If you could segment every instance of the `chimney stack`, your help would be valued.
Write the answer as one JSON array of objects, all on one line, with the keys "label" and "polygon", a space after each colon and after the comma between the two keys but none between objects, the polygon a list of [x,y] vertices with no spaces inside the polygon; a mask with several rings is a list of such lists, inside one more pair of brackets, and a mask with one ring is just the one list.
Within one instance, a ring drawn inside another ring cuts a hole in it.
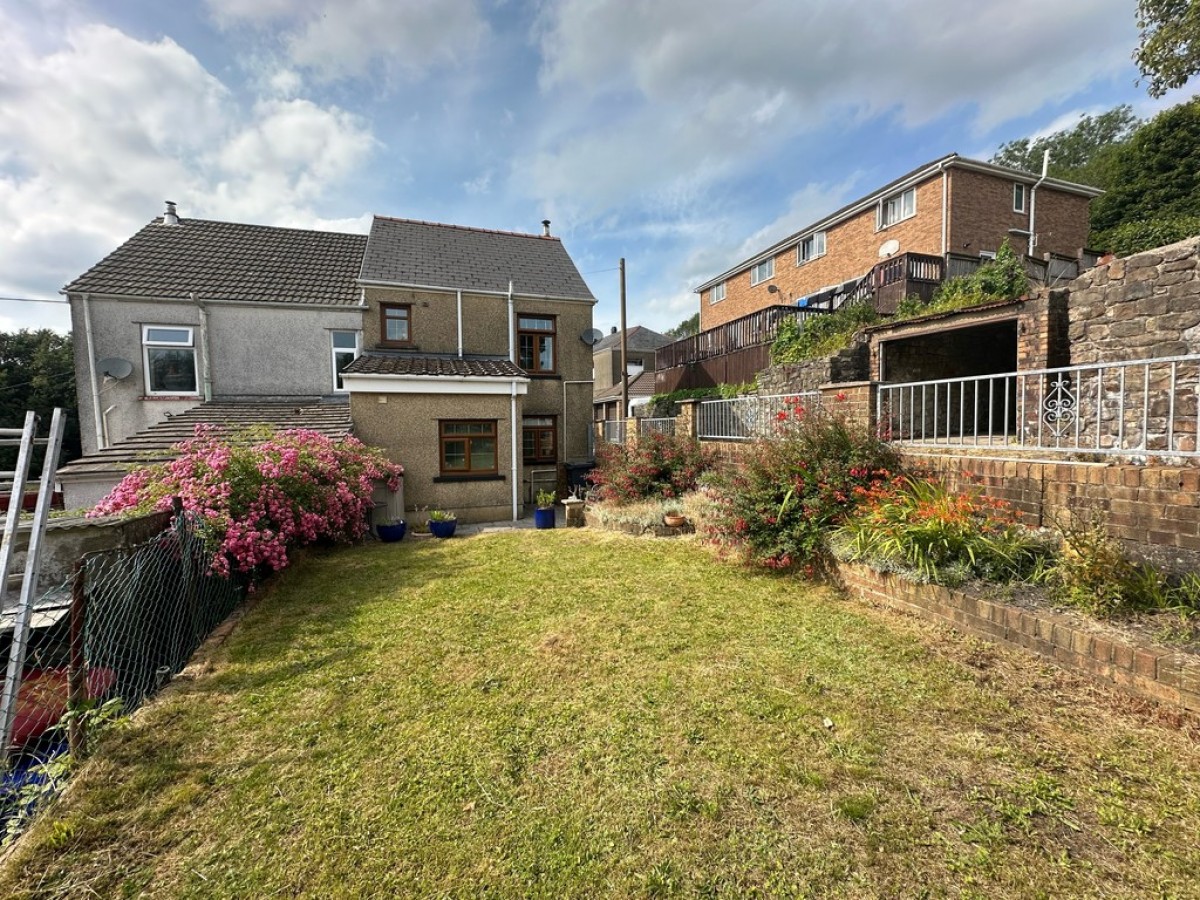
[{"label": "chimney stack", "polygon": [[611,328],[611,332],[610,333],[615,335],[616,334],[618,330],[616,326],[612,326]]},{"label": "chimney stack", "polygon": [[165,212],[163,216],[163,224],[171,226],[179,224],[179,219],[176,212],[176,206],[175,202],[169,200],[165,202]]},{"label": "chimney stack", "polygon": [[549,219],[542,220],[543,230],[543,237],[551,237],[550,226],[551,223]]}]

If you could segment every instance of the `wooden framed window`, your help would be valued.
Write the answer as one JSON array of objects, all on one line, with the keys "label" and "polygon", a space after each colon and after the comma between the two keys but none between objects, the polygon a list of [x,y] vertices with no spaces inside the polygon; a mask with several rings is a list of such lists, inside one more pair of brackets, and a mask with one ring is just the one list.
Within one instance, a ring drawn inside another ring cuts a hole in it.
[{"label": "wooden framed window", "polygon": [[411,304],[400,304],[382,303],[380,307],[380,333],[382,346],[404,346],[412,343],[411,313]]},{"label": "wooden framed window", "polygon": [[481,475],[498,474],[497,441],[497,424],[495,420],[439,420],[440,442],[440,465],[442,475]]},{"label": "wooden framed window", "polygon": [[143,360],[146,377],[146,392],[149,396],[198,395],[196,355],[193,327],[184,326],[143,325],[142,330]]},{"label": "wooden framed window", "polygon": [[556,420],[554,416],[532,417],[528,416],[523,419],[522,439],[523,443],[523,459],[526,464],[553,463],[557,462],[556,441]]},{"label": "wooden framed window", "polygon": [[551,316],[518,315],[518,365],[527,372],[537,374],[552,374],[557,372],[556,349],[556,318]]}]

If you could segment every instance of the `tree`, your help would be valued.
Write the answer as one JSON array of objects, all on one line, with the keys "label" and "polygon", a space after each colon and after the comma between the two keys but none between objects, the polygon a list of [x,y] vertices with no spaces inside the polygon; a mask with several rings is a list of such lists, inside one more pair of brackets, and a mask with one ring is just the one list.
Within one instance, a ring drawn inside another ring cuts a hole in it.
[{"label": "tree", "polygon": [[[62,461],[68,461],[81,455],[80,437],[75,387],[73,346],[71,338],[46,329],[31,331],[24,329],[14,333],[0,332],[0,427],[23,427],[26,410],[33,409],[43,418],[40,434],[45,435],[54,407],[62,407],[67,414]],[[14,469],[18,448],[0,448],[0,469]],[[35,471],[40,471],[41,455],[34,454]]]},{"label": "tree", "polygon": [[693,335],[699,333],[699,311],[674,327],[666,331],[665,335],[670,337],[679,338]]},{"label": "tree", "polygon": [[1130,105],[1123,104],[1096,116],[1082,116],[1075,125],[1046,136],[1033,139],[1024,138],[1003,144],[992,158],[993,163],[1040,174],[1044,152],[1048,149],[1051,153],[1049,174],[1054,177],[1107,189],[1111,182],[1112,159],[1118,148],[1129,140],[1141,123],[1133,113]]},{"label": "tree", "polygon": [[1167,90],[1183,86],[1191,76],[1200,71],[1200,0],[1139,0],[1137,10],[1137,24],[1140,30],[1139,45],[1134,54],[1134,59],[1147,82],[1148,93],[1155,98],[1163,96]]},{"label": "tree", "polygon": [[1096,235],[1123,224],[1172,217],[1200,215],[1200,98],[1193,99],[1166,110],[1138,129],[1135,134],[1118,149],[1112,160],[1112,180],[1107,193],[1092,203],[1093,245],[1102,246],[1094,240]]}]

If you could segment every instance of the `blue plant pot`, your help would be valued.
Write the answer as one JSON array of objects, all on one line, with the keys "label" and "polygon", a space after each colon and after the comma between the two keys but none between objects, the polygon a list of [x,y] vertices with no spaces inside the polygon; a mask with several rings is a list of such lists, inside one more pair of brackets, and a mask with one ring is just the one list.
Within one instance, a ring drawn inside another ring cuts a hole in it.
[{"label": "blue plant pot", "polygon": [[403,520],[395,524],[380,524],[376,526],[376,531],[379,538],[382,542],[396,542],[402,540],[406,533],[407,527],[407,523]]},{"label": "blue plant pot", "polygon": [[551,529],[555,528],[556,522],[556,511],[553,506],[548,508],[536,508],[534,511],[534,524],[537,529]]},{"label": "blue plant pot", "polygon": [[430,533],[439,538],[449,538],[453,536],[456,530],[457,520],[439,521],[429,520],[427,523]]}]

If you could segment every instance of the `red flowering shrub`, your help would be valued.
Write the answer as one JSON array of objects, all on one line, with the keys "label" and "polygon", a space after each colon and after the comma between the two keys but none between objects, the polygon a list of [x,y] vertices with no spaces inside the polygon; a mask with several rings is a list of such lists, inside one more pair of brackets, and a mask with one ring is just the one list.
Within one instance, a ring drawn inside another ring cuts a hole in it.
[{"label": "red flowering shrub", "polygon": [[385,481],[394,491],[404,470],[351,436],[336,441],[316,432],[304,430],[264,431],[256,443],[233,443],[220,439],[210,426],[197,426],[196,436],[175,446],[180,455],[175,460],[131,471],[88,516],[169,510],[174,497],[181,498],[184,509],[199,518],[206,534],[218,550],[213,567],[220,574],[278,570],[287,566],[289,549],[323,539],[346,541],[361,537],[367,529],[366,514],[371,507],[375,481]]},{"label": "red flowering shrub", "polygon": [[599,500],[620,504],[653,498],[674,499],[696,488],[699,476],[714,465],[714,456],[693,438],[652,433],[640,436],[637,446],[631,448],[618,444],[603,444],[597,448],[597,467],[586,477],[596,487]]},{"label": "red flowering shrub", "polygon": [[718,542],[738,550],[750,560],[778,570],[799,567],[811,575],[825,560],[827,531],[841,523],[869,491],[876,490],[897,476],[898,459],[890,447],[868,431],[835,413],[819,411],[810,413],[797,402],[790,411],[779,414],[775,436],[756,441],[744,456],[741,464],[718,481],[716,515],[710,529]]}]

